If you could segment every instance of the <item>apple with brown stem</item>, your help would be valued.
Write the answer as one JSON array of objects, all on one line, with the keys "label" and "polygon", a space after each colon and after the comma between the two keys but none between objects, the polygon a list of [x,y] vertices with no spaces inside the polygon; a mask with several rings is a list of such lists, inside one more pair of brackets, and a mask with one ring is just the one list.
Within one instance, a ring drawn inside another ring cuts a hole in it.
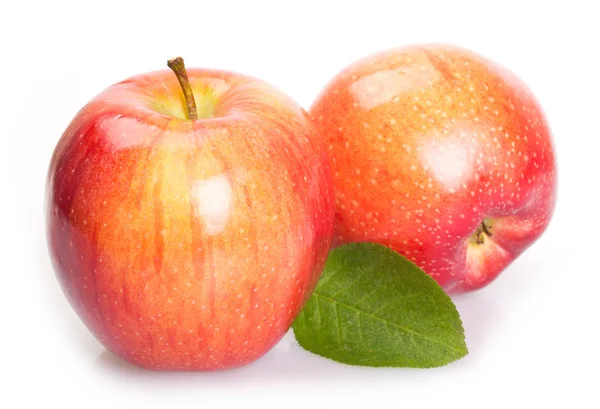
[{"label": "apple with brown stem", "polygon": [[369,56],[347,67],[328,84],[310,110],[319,131],[327,140],[332,158],[336,204],[335,243],[366,241],[384,244],[408,257],[432,276],[449,292],[461,292],[481,288],[489,283],[544,232],[552,216],[556,198],[556,163],[552,137],[546,120],[538,103],[528,88],[506,69],[472,52],[452,46],[425,45],[394,49]]},{"label": "apple with brown stem", "polygon": [[289,98],[262,81],[232,72],[201,69],[186,70],[180,58],[168,62],[175,74],[167,70],[136,76],[106,89],[79,112],[61,138],[52,157],[47,184],[47,226],[49,250],[58,279],[72,306],[97,339],[112,352],[136,365],[157,370],[209,370],[244,365],[263,355],[284,335],[317,282],[329,249],[333,225],[333,204],[331,179],[327,156],[306,113]]}]

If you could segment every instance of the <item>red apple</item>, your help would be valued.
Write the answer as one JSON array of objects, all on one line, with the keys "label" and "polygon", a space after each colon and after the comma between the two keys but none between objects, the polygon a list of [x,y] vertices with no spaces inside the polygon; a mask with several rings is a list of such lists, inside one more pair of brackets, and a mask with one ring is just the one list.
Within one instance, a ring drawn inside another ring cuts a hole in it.
[{"label": "red apple", "polygon": [[334,174],[336,209],[335,243],[369,241],[384,244],[408,257],[432,276],[450,293],[480,289],[491,281],[542,234],[549,222],[555,205],[556,189],[555,155],[550,130],[536,99],[522,82],[501,66],[464,49],[441,45],[424,45],[396,49],[372,55],[347,67],[328,84],[310,110],[318,129],[328,140]]},{"label": "red apple", "polygon": [[[334,205],[327,151],[322,148],[307,114],[295,102],[264,82],[236,73],[199,69],[189,69],[189,83],[181,60],[172,65],[178,76],[167,70],[136,76],[106,89],[79,112],[61,138],[52,157],[47,184],[47,229],[50,254],[58,279],[72,306],[97,339],[110,351],[132,363],[147,368],[165,370],[209,370],[244,365],[263,355],[283,336],[315,286],[329,250],[333,226]],[[182,81],[185,99],[177,79]]]}]

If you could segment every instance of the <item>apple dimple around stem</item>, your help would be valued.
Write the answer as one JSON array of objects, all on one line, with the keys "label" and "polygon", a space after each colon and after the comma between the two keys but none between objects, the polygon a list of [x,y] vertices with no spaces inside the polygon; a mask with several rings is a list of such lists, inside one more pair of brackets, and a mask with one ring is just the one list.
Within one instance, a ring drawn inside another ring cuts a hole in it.
[{"label": "apple dimple around stem", "polygon": [[[221,89],[216,89],[210,85],[199,83],[198,79],[195,83],[191,80],[192,91],[197,109],[197,116],[196,120],[215,118],[215,110],[219,102],[219,99],[223,92]],[[151,109],[166,116],[187,121],[190,120],[186,111],[186,104],[182,95],[175,98],[167,92],[162,90],[155,92],[149,100],[149,105]]]}]

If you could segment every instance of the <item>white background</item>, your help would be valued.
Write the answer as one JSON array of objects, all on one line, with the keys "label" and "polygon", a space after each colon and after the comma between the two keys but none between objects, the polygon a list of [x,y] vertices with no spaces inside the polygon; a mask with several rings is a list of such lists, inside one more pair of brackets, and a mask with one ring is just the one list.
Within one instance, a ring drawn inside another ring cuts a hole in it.
[{"label": "white background", "polygon": [[[549,402],[572,408],[600,407],[598,393],[600,342],[598,335],[600,278],[599,250],[600,102],[600,28],[593,1],[473,1],[438,1],[342,2],[280,1],[276,3],[176,0],[157,2],[95,1],[53,2],[5,1],[0,7],[0,153],[1,157],[0,312],[0,408],[51,406],[97,408],[167,407],[171,408],[336,406],[381,407],[545,407]],[[434,370],[378,369],[344,366],[302,351],[290,334],[262,360],[241,369],[215,373],[160,373],[144,371],[124,363],[103,350],[72,311],[59,288],[46,253],[43,211],[44,183],[51,151],[73,116],[90,98],[111,84],[137,73],[163,68],[167,59],[181,54],[189,65],[237,70],[272,82],[308,108],[323,85],[345,65],[373,51],[416,42],[447,42],[462,45],[504,64],[527,82],[542,103],[555,136],[559,167],[559,199],[554,219],[543,237],[486,289],[454,298],[464,322],[470,354],[459,362]]]}]

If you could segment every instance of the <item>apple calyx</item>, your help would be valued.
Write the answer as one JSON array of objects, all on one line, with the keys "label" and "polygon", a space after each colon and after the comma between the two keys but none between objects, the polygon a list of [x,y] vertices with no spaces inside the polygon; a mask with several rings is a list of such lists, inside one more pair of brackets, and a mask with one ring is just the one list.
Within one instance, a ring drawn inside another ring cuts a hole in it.
[{"label": "apple calyx", "polygon": [[174,72],[178,80],[183,92],[185,98],[188,115],[189,120],[194,120],[198,119],[197,109],[192,89],[187,73],[184,62],[182,57],[177,57],[172,59],[168,60],[167,64],[170,69]]},{"label": "apple calyx", "polygon": [[470,237],[470,242],[473,244],[480,245],[484,244],[485,240],[485,236],[491,237],[492,235],[491,228],[492,230],[492,224],[490,219],[484,219],[479,225],[475,231]]}]

